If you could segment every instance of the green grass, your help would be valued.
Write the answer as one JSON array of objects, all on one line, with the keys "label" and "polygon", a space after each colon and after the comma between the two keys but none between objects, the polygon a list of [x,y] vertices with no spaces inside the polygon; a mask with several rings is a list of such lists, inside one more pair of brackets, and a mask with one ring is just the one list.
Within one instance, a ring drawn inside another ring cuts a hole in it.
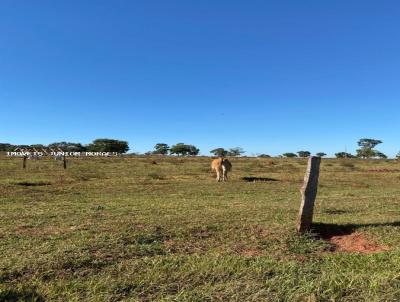
[{"label": "green grass", "polygon": [[22,170],[22,160],[1,156],[0,161],[0,301],[400,301],[400,295],[400,162],[384,160],[322,160],[319,191],[315,209],[314,220],[318,229],[344,229],[363,233],[369,240],[388,247],[389,251],[370,254],[332,252],[332,245],[313,233],[300,236],[293,231],[300,200],[300,190],[307,162],[302,159],[232,158],[233,169],[229,183],[217,183],[209,168],[210,158],[81,158],[69,160],[67,170],[63,169],[62,162],[47,160],[27,162],[27,170]]}]

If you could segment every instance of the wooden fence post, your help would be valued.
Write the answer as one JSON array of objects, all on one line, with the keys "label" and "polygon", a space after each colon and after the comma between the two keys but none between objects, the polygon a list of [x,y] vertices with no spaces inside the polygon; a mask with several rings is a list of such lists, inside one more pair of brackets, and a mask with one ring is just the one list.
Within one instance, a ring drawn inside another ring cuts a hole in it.
[{"label": "wooden fence post", "polygon": [[65,170],[67,167],[66,158],[64,153],[63,158],[63,166]]},{"label": "wooden fence post", "polygon": [[310,230],[313,218],[314,205],[317,193],[318,186],[319,170],[321,159],[322,158],[313,156],[309,158],[307,170],[304,179],[304,183],[301,192],[302,198],[296,226],[297,231],[302,233]]},{"label": "wooden fence post", "polygon": [[25,154],[23,157],[23,169],[27,168],[26,167],[26,161],[27,157]]}]

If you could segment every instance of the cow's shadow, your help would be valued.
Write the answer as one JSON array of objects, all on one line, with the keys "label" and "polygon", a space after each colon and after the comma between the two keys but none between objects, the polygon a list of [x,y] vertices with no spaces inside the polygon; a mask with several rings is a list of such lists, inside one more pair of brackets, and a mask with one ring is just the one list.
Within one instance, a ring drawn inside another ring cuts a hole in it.
[{"label": "cow's shadow", "polygon": [[242,177],[242,181],[243,180],[247,182],[271,182],[278,181],[278,179],[271,178],[265,177]]}]

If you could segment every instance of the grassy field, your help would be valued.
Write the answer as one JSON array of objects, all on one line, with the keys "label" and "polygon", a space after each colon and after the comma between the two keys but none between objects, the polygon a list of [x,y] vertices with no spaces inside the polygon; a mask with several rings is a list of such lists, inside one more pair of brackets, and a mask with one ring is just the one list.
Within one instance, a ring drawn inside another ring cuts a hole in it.
[{"label": "grassy field", "polygon": [[[48,160],[28,161],[26,170],[21,169],[21,159],[1,157],[0,162],[0,301],[400,301],[400,163],[392,160],[322,160],[319,191],[315,211],[313,233],[300,236],[293,231],[300,200],[300,189],[306,166],[305,159],[234,158],[231,179],[228,183],[216,183],[209,167],[210,158],[81,158],[68,161],[68,170],[62,169],[62,162]],[[346,251],[346,247],[335,246],[332,237],[353,234],[360,236],[373,248],[360,253]]]}]

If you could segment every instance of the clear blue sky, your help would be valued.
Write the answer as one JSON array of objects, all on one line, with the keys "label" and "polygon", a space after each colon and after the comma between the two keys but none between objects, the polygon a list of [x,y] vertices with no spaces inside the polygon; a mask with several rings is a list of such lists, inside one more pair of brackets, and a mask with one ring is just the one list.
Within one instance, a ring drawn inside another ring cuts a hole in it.
[{"label": "clear blue sky", "polygon": [[159,142],[173,143],[182,142],[197,145],[203,154],[216,147],[243,147],[248,154],[265,153],[274,155],[290,151],[309,150],[313,152],[323,151],[330,154],[346,149],[354,153],[357,139],[364,137],[376,138],[385,141],[378,149],[393,157],[400,149],[399,133],[400,97],[400,1],[320,1],[224,1],[177,1],[173,0],[145,1],[26,1],[1,0],[0,8],[0,141],[17,144],[48,143],[61,140],[86,143],[101,137],[129,140],[132,151],[146,152]]}]

